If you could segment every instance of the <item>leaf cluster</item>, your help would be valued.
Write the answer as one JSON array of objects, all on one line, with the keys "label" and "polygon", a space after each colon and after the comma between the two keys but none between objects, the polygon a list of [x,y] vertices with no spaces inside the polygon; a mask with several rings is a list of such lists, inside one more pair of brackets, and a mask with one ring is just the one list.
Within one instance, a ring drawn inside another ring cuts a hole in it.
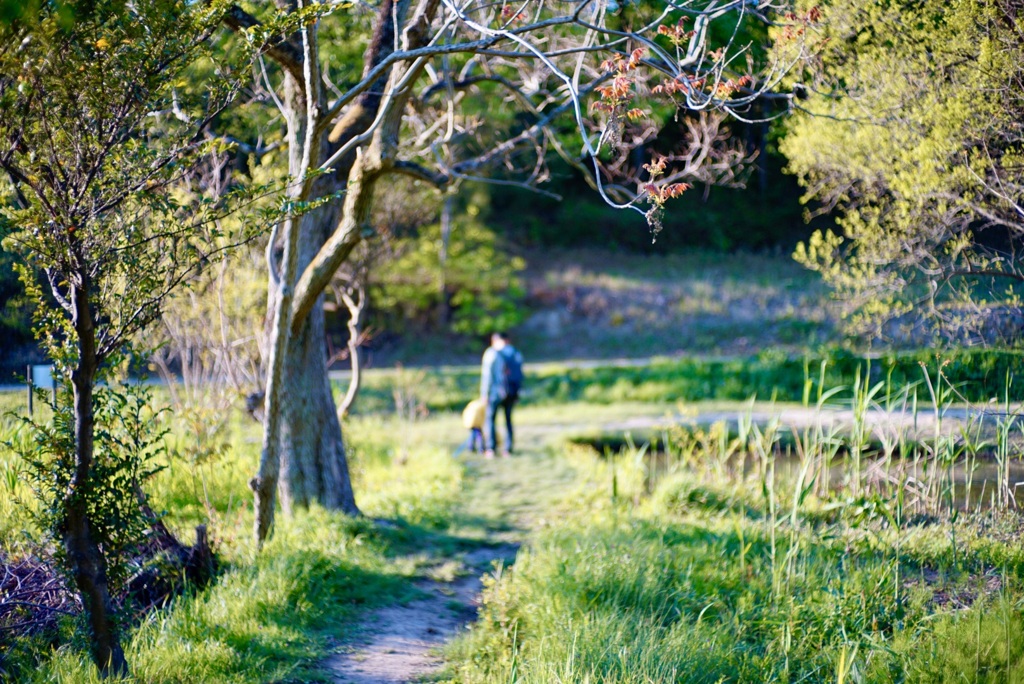
[{"label": "leaf cluster", "polygon": [[[55,9],[42,10],[34,21],[0,26],[0,167],[14,187],[14,202],[0,208],[0,232],[8,248],[20,251],[33,270],[44,273],[63,318],[75,317],[74,291],[86,290],[99,322],[99,358],[110,355],[157,316],[163,298],[216,250],[245,239],[246,231],[227,237],[221,229],[221,218],[270,190],[260,187],[224,188],[223,170],[208,161],[228,152],[234,144],[212,135],[210,125],[233,99],[238,87],[231,63],[214,61],[209,39],[220,21],[221,3],[200,4],[171,0],[127,4],[114,1],[93,3],[68,24]],[[207,77],[202,85],[189,80],[199,72]]]},{"label": "leaf cluster", "polygon": [[[515,327],[524,317],[521,301],[526,294],[518,273],[526,266],[521,258],[510,256],[503,251],[495,233],[484,224],[482,204],[487,194],[478,191],[468,198],[464,213],[460,212],[455,219],[444,265],[439,254],[441,243],[440,224],[431,223],[395,241],[395,258],[370,271],[371,301],[375,309],[370,321],[391,330],[400,330],[428,326],[437,310],[444,305],[440,298],[446,297],[450,313],[449,325],[452,332],[467,335],[482,335],[497,330]],[[444,293],[439,289],[443,277]]]}]

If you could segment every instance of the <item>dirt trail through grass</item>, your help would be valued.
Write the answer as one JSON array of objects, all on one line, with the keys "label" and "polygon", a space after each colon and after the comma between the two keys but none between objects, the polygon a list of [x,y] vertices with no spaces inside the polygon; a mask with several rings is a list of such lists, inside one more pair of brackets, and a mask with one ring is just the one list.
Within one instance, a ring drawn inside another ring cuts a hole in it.
[{"label": "dirt trail through grass", "polygon": [[[526,427],[522,431],[523,450],[511,458],[486,461],[471,455],[466,462],[466,489],[455,516],[455,526],[440,544],[427,540],[412,553],[421,569],[415,585],[424,596],[405,604],[387,606],[372,613],[356,628],[358,636],[324,664],[337,684],[394,684],[419,681],[437,672],[443,664],[438,649],[476,618],[483,575],[499,564],[512,565],[520,545],[544,516],[549,507],[571,483],[576,475],[570,467],[540,447],[544,432]],[[465,553],[452,549],[474,547]]]},{"label": "dirt trail through grass", "polygon": [[350,684],[388,684],[415,681],[436,671],[442,662],[435,650],[476,617],[477,599],[482,588],[481,575],[491,569],[493,562],[512,563],[519,546],[512,544],[504,544],[467,553],[462,560],[464,574],[449,582],[421,581],[416,584],[427,596],[407,604],[390,606],[377,610],[365,621],[360,630],[361,638],[327,661],[326,667],[335,677],[336,682]]}]

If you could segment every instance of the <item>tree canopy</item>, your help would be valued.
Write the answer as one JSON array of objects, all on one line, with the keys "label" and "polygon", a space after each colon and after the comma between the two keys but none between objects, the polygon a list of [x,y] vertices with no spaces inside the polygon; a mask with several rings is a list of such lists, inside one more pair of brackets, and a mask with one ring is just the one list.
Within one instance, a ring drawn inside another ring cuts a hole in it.
[{"label": "tree canopy", "polygon": [[1018,246],[1024,230],[1022,144],[1024,140],[1024,40],[1020,26],[1021,4],[1010,0],[955,2],[891,0],[877,3],[834,0],[821,4],[820,51],[805,66],[801,111],[787,121],[781,148],[818,211],[835,211],[839,232],[818,232],[796,251],[796,259],[821,272],[845,300],[854,331],[873,337],[970,342],[1009,340],[1021,326],[1020,284],[1024,277]]}]

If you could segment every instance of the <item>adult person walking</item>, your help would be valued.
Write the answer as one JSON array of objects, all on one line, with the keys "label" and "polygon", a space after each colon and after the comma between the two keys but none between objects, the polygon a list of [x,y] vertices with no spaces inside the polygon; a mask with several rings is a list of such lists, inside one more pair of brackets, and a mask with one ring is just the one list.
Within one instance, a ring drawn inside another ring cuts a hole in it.
[{"label": "adult person walking", "polygon": [[499,409],[504,411],[506,425],[506,437],[502,457],[509,457],[513,451],[514,438],[512,411],[522,386],[523,374],[522,370],[523,360],[522,355],[510,344],[508,333],[496,332],[491,335],[491,345],[485,352],[482,359],[481,380],[481,398],[486,404],[485,430],[486,450],[484,454],[485,458],[493,459],[497,447],[496,416]]}]

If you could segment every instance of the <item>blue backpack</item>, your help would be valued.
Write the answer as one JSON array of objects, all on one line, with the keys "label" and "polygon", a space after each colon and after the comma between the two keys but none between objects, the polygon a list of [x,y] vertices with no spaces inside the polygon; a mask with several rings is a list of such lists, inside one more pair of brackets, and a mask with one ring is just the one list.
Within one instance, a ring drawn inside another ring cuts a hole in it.
[{"label": "blue backpack", "polygon": [[496,363],[500,363],[498,370],[499,383],[497,388],[499,400],[517,399],[522,388],[523,380],[523,362],[522,355],[511,346],[507,346],[497,353]]}]

